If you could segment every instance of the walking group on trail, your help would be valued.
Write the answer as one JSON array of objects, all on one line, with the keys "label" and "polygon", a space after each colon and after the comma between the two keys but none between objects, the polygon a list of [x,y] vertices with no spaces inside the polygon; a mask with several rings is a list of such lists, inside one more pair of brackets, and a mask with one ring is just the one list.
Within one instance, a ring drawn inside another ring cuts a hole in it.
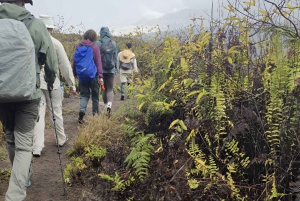
[{"label": "walking group on trail", "polygon": [[32,171],[32,158],[41,156],[44,145],[44,136],[46,107],[48,107],[52,122],[55,128],[55,138],[59,153],[59,147],[64,146],[69,138],[64,129],[62,110],[63,93],[60,88],[61,82],[59,78],[63,77],[70,88],[70,92],[76,92],[75,81],[79,80],[80,101],[78,115],[78,123],[83,125],[89,98],[92,97],[92,115],[98,115],[102,112],[99,108],[99,97],[101,88],[103,100],[105,105],[104,112],[110,115],[113,104],[114,92],[114,81],[116,74],[120,72],[121,87],[121,100],[125,100],[125,85],[132,82],[133,73],[138,71],[136,58],[131,49],[132,43],[126,43],[127,48],[119,53],[116,42],[111,40],[111,35],[108,27],[103,26],[100,30],[100,40],[96,42],[98,33],[91,29],[85,32],[82,40],[75,48],[73,61],[71,65],[62,43],[52,36],[53,31],[56,27],[52,17],[47,15],[40,15],[38,20],[24,7],[26,3],[33,5],[33,0],[0,0],[0,89],[0,118],[6,138],[6,145],[12,168],[8,187],[5,197],[5,201],[20,201],[26,199],[26,190],[31,185],[30,178]]}]

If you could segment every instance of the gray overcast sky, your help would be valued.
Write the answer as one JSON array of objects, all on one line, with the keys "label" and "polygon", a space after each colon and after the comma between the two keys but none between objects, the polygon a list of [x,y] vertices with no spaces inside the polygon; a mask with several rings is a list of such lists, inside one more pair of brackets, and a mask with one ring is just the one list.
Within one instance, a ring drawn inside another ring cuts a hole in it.
[{"label": "gray overcast sky", "polygon": [[212,1],[217,3],[223,0],[33,0],[33,6],[26,4],[26,8],[30,11],[37,17],[41,14],[47,14],[53,16],[56,23],[58,23],[58,16],[63,16],[66,25],[62,28],[66,30],[72,25],[76,27],[82,22],[86,30],[91,28],[98,31],[101,26],[107,26],[114,29],[129,26],[142,19],[149,19],[162,16],[164,14],[187,8],[191,8],[203,10],[210,12]]}]

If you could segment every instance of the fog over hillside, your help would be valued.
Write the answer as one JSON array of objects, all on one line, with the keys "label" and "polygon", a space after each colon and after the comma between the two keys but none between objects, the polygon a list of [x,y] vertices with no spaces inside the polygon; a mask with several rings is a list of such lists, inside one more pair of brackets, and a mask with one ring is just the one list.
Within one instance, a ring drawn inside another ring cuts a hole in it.
[{"label": "fog over hillside", "polygon": [[171,13],[166,14],[161,17],[155,19],[147,20],[143,20],[139,21],[133,25],[139,26],[143,26],[152,27],[158,25],[159,25],[161,29],[165,30],[169,28],[168,27],[169,25],[170,29],[178,29],[186,26],[192,23],[192,18],[200,18],[201,16],[201,11],[196,9],[185,9],[177,12]]},{"label": "fog over hillside", "polygon": [[[164,37],[166,34],[171,35],[176,35],[181,33],[182,31],[187,29],[191,24],[195,23],[200,26],[200,19],[204,19],[204,24],[205,30],[210,30],[210,19],[208,19],[207,13],[205,13],[199,9],[183,9],[178,11],[165,14],[161,16],[154,18],[149,19],[149,18],[142,19],[138,21],[130,26],[128,26],[118,29],[113,29],[113,35],[121,35],[129,33],[134,31],[138,27],[142,28],[144,33],[145,33],[145,37],[152,37],[156,36],[157,29],[151,29],[154,27],[159,26],[161,33],[161,37]],[[254,43],[258,41],[264,40],[266,36],[256,33],[251,39]],[[197,34],[199,33],[199,27],[194,27],[194,33]],[[193,18],[199,18],[193,23]],[[231,32],[226,32],[228,38]],[[218,28],[214,28],[213,31],[216,32]],[[255,30],[251,30],[251,33],[257,32]]]},{"label": "fog over hillside", "polygon": [[[150,29],[154,27],[159,26],[162,32],[163,31],[172,30],[176,30],[187,27],[188,26],[193,23],[192,19],[195,18],[203,18],[204,13],[197,9],[184,9],[176,12],[168,13],[160,17],[149,19],[142,19],[135,23],[130,26],[122,27],[124,28],[116,29],[114,30],[114,34],[119,35],[128,33],[134,31],[135,28],[139,27],[143,27],[143,28],[146,33]],[[196,22],[199,24],[200,20]]]}]

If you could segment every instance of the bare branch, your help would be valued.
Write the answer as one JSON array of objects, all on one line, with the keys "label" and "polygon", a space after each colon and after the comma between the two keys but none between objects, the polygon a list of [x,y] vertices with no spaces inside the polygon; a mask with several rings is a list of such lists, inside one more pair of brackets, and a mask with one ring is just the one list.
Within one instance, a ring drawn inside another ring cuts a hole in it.
[{"label": "bare branch", "polygon": [[294,22],[289,19],[289,18],[284,15],[284,13],[282,13],[282,8],[281,8],[276,4],[275,3],[268,0],[263,0],[275,6],[283,18],[284,18],[288,21],[293,25],[295,32],[296,30],[296,35],[299,39],[300,38],[297,27],[296,26]]}]

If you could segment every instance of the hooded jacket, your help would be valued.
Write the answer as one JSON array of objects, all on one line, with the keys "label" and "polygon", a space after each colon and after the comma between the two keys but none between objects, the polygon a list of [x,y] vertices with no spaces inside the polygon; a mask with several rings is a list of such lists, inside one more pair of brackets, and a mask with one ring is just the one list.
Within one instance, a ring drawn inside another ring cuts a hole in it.
[{"label": "hooded jacket", "polygon": [[[108,27],[101,27],[100,32],[100,40],[95,43],[98,45],[98,46],[101,52],[101,49],[102,43],[106,42],[110,40],[111,40],[111,34]],[[112,73],[116,74],[118,72],[117,67],[117,56],[118,58],[117,46],[115,42],[113,40],[112,42],[115,48],[114,53],[114,59],[115,67],[111,69],[107,70],[108,69],[103,68],[103,73]]]},{"label": "hooded jacket", "polygon": [[[37,81],[37,87],[35,92],[31,95],[31,100],[40,98],[41,96],[40,81],[39,76],[42,66],[38,64],[38,58],[41,53],[46,55],[46,59],[44,67],[45,69],[45,82],[52,84],[54,83],[57,69],[57,58],[54,47],[49,34],[43,22],[38,19],[34,19],[28,27],[27,27],[32,39],[35,46],[36,63]],[[22,20],[31,14],[28,10],[14,3],[2,3],[0,6],[0,19],[5,19],[5,18],[18,20]]]},{"label": "hooded jacket", "polygon": [[[88,40],[84,40],[80,43],[81,45],[86,46],[91,46],[93,51],[94,62],[97,68],[97,71],[99,78],[103,78],[102,64],[100,51],[98,46],[96,45],[92,45],[95,43],[91,42],[88,38]],[[76,78],[77,76],[77,74],[74,59],[73,57],[72,67],[73,69],[73,73]],[[78,49],[79,44],[77,45],[76,46],[75,50],[76,52],[77,47]]]}]

